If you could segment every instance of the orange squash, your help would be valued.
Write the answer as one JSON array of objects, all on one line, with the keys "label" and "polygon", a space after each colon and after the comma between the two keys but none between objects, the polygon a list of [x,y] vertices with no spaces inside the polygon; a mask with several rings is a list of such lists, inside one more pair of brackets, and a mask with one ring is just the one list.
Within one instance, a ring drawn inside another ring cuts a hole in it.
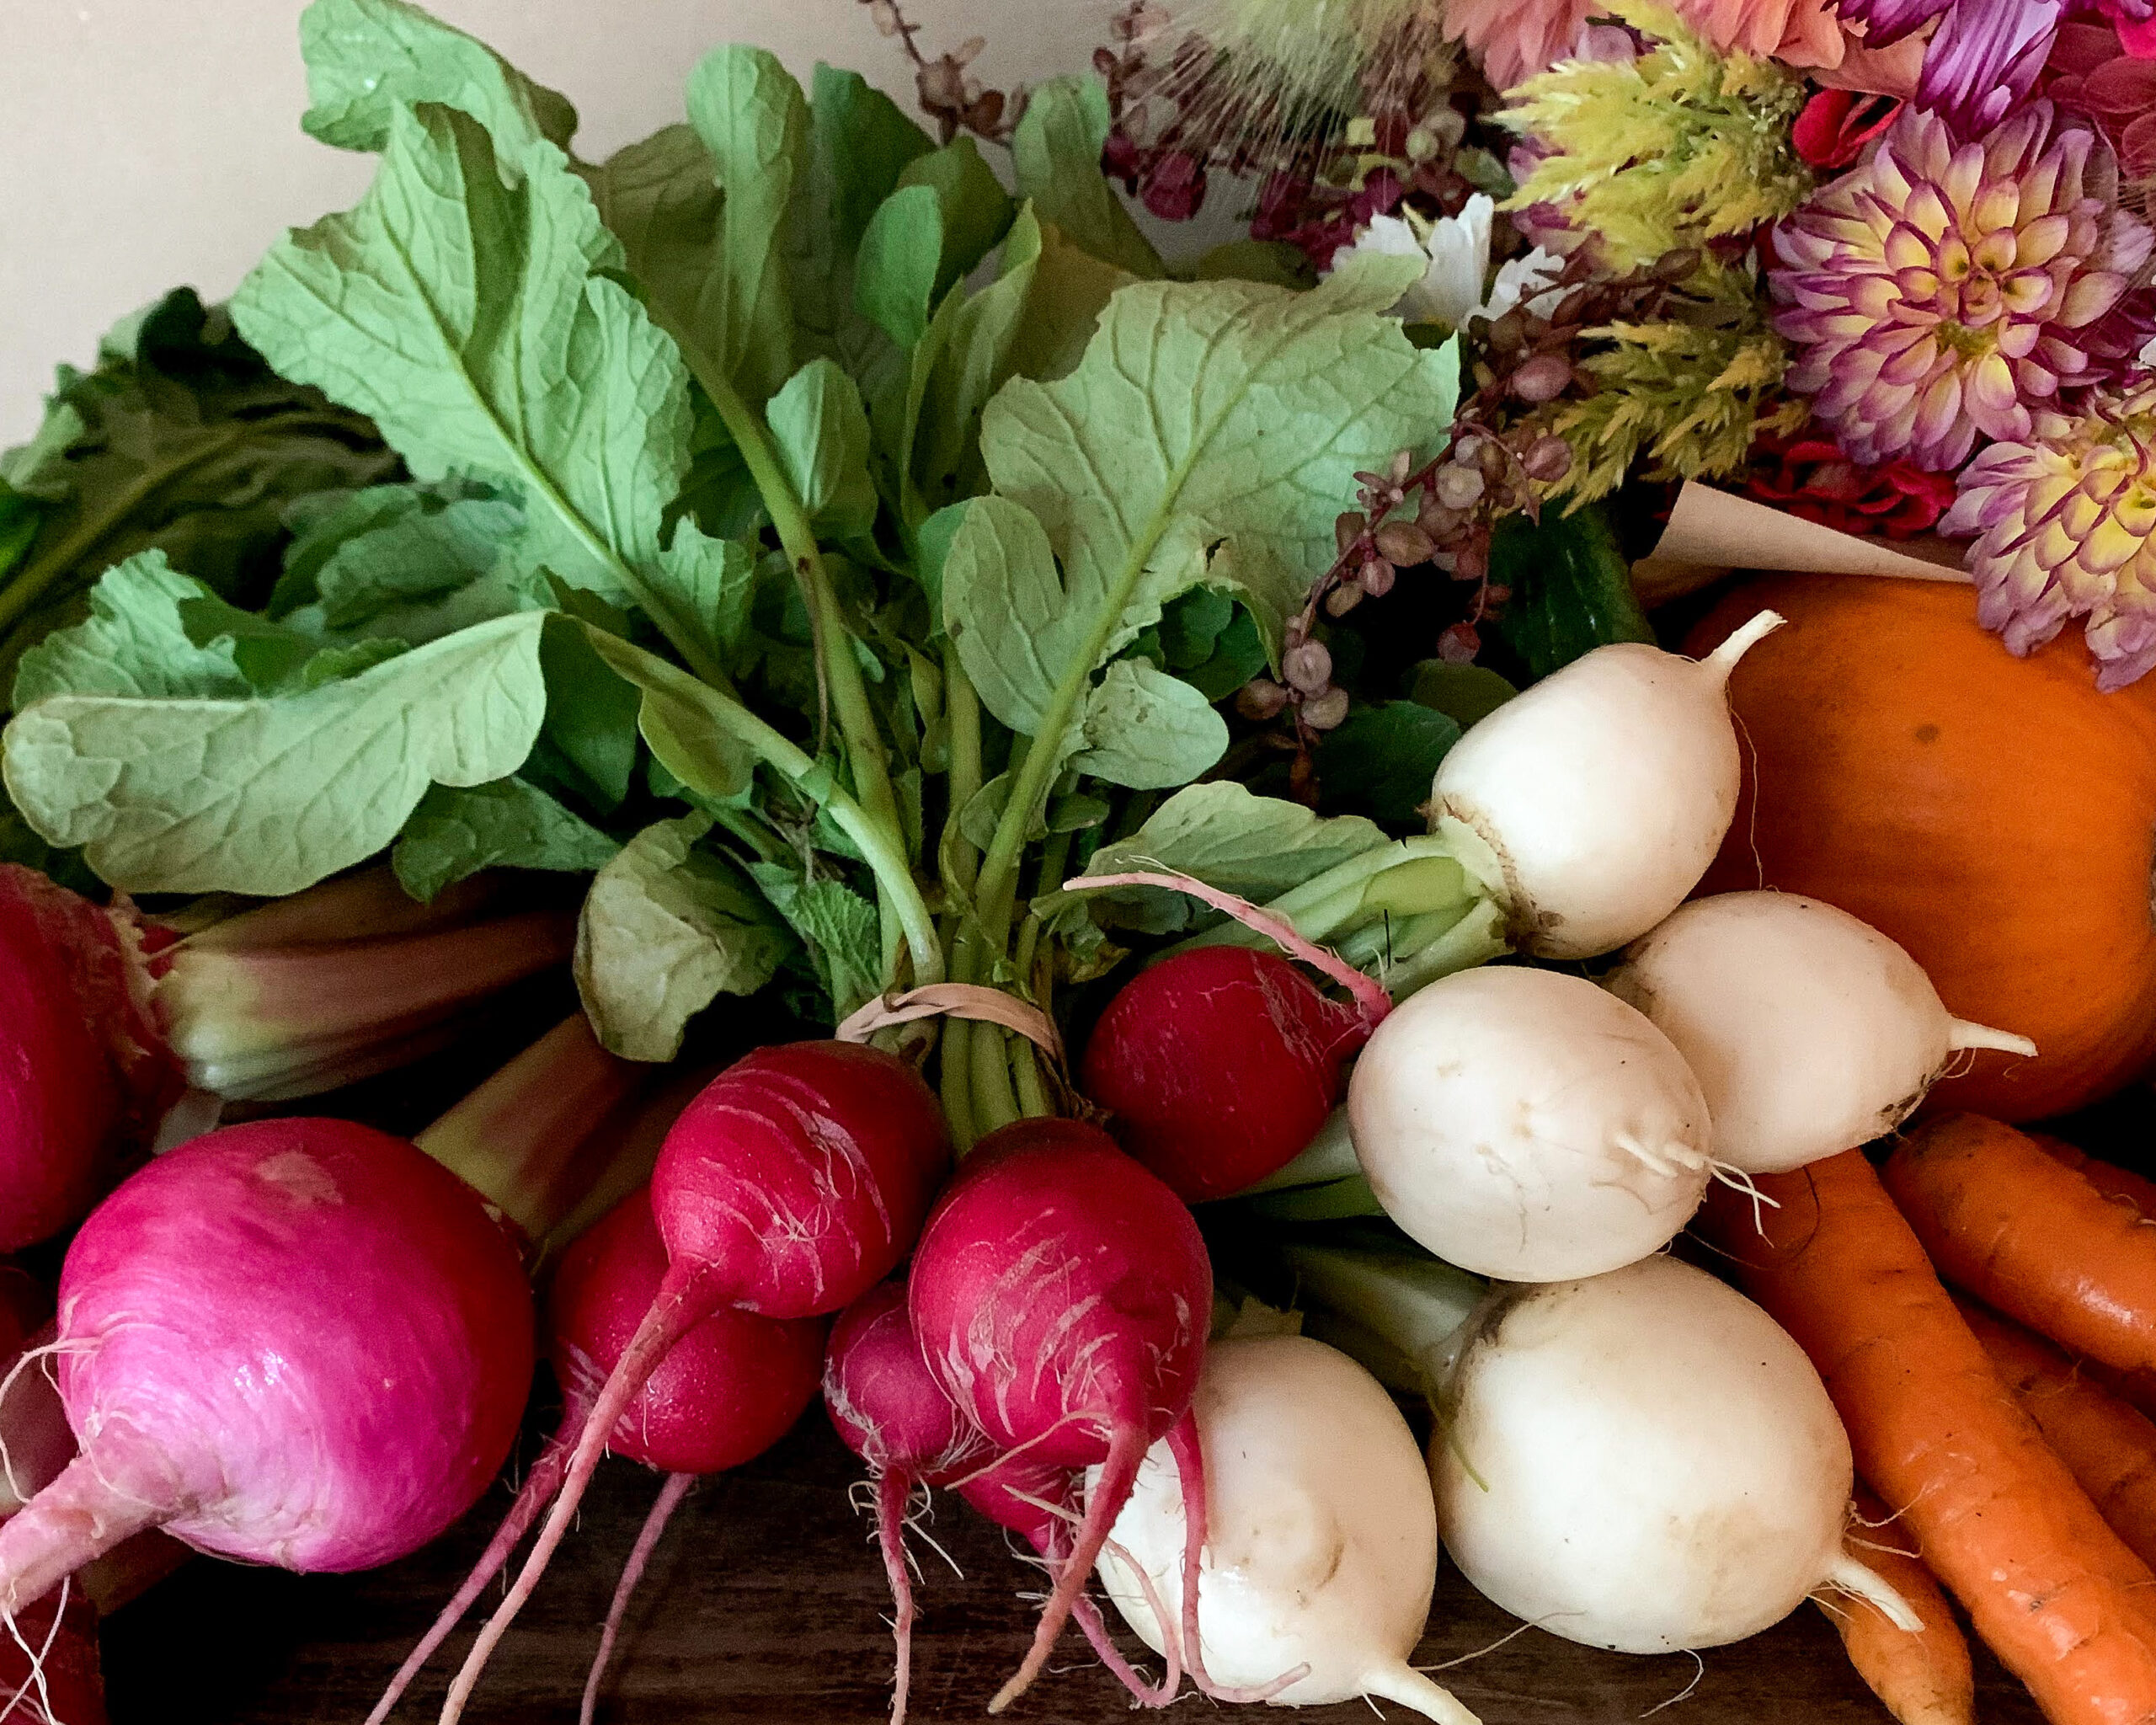
[{"label": "orange squash", "polygon": [[2041,1050],[2034,1060],[1987,1053],[1934,1090],[1931,1106],[2020,1122],[2071,1110],[2116,1089],[2156,1059],[2156,911],[2152,911],[2152,866],[2156,864],[2156,677],[2116,694],[2099,694],[2078,630],[2018,660],[1975,622],[1971,592],[1961,586],[1856,576],[1789,575],[1754,578],[1730,591],[1693,633],[1687,650],[1703,654],[1763,606],[1781,611],[1791,624],[1753,649],[1738,666],[1730,690],[1747,756],[1744,793],[1729,836],[1700,892],[1771,886],[1825,900],[1870,923],[1911,952],[1956,1016],[2030,1036]]}]

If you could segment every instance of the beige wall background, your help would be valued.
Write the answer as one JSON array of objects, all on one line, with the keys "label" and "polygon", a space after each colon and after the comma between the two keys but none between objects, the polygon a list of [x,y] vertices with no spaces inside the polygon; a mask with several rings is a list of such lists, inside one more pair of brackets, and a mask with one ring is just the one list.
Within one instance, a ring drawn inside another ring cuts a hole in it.
[{"label": "beige wall background", "polygon": [[[366,184],[371,161],[319,146],[297,129],[306,89],[296,40],[302,0],[0,0],[0,447],[29,434],[56,360],[89,361],[99,334],[126,312],[183,282],[213,298],[226,295],[281,230],[350,204]],[[708,46],[738,39],[770,46],[803,74],[819,58],[860,69],[911,108],[911,77],[895,44],[878,36],[860,0],[430,0],[430,10],[487,40],[531,75],[570,94],[582,115],[581,150],[597,157],[677,118],[686,72]],[[931,53],[981,33],[990,42],[978,69],[993,84],[1082,67],[1105,33],[1113,0],[911,0],[907,10]]]}]

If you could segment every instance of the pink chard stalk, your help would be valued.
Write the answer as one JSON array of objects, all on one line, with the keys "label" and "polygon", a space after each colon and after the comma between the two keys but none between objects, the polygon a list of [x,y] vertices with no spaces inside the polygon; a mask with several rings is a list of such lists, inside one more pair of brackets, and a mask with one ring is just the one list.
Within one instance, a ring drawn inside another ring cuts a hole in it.
[{"label": "pink chard stalk", "polygon": [[208,901],[167,922],[142,918],[124,900],[102,908],[24,868],[0,865],[0,1252],[50,1237],[79,1219],[171,1121],[192,1116],[176,1107],[190,1092],[227,1100],[282,1101],[324,1092],[399,1065],[451,1040],[478,1002],[568,959],[574,939],[573,910],[518,908],[503,902],[498,885],[478,880],[425,907],[410,902],[386,871],[334,882],[287,900],[229,915]]}]

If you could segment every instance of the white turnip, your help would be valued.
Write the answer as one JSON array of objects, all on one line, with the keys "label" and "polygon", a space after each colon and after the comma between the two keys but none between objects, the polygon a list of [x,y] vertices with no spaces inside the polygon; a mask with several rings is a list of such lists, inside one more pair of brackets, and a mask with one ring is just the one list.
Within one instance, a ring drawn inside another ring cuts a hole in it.
[{"label": "white turnip", "polygon": [[1709,1112],[1697,1081],[1671,1042],[1641,1014],[1582,977],[1503,965],[1464,973],[1434,982],[1399,1006],[1374,1033],[1351,1078],[1348,1112],[1357,1156],[1380,1204],[1401,1229],[1436,1256],[1472,1273],[1518,1281],[1550,1281],[1598,1274],[1657,1252],[1688,1223],[1711,1178]]},{"label": "white turnip", "polygon": [[1850,1445],[1817,1373],[1798,1345],[1758,1307],[1704,1271],[1660,1256],[1605,1275],[1550,1285],[1498,1290],[1476,1322],[1444,1392],[1429,1457],[1444,1544],[1468,1579],[1501,1607],[1568,1639],[1620,1652],[1659,1653],[1719,1646],[1762,1632],[1828,1585],[1863,1594],[1908,1627],[1908,1610],[1886,1586],[1844,1553],[1843,1536],[1853,1478]]},{"label": "white turnip", "polygon": [[1609,990],[1647,1016],[1673,1043],[1698,1077],[1710,1108],[1716,1158],[1748,1173],[1786,1172],[1890,1133],[1913,1112],[1958,1049],[1987,1048],[2034,1055],[2027,1039],[1953,1018],[1918,964],[1899,945],[1842,910],[1794,894],[1745,890],[1689,902],[1628,948],[1624,964],[1605,980]]},{"label": "white turnip", "polygon": [[1704,660],[1692,661],[1641,643],[1601,646],[1542,681],[1476,724],[1445,756],[1433,781],[1432,820],[1456,819],[1490,846],[1502,875],[1515,941],[1544,958],[1580,959],[1615,949],[1647,931],[1684,901],[1714,858],[1735,814],[1740,784],[1739,749],[1726,696],[1728,676],[1742,654],[1783,621],[1764,611]]},{"label": "white turnip", "polygon": [[[1220,1683],[1266,1688],[1277,1705],[1318,1705],[1366,1697],[1392,1700],[1447,1725],[1473,1725],[1474,1714],[1407,1663],[1428,1617],[1438,1562],[1437,1526],[1425,1466],[1406,1422],[1378,1381],[1342,1353],[1303,1336],[1277,1336],[1218,1341],[1209,1350],[1193,1407],[1203,1455],[1208,1525],[1197,1623],[1206,1666]],[[1164,1443],[1155,1445],[1114,1527],[1114,1540],[1173,1612],[1182,1608],[1185,1497],[1177,1457]],[[1169,1637],[1132,1569],[1112,1548],[1099,1566],[1109,1596],[1134,1631],[1157,1652]]]}]

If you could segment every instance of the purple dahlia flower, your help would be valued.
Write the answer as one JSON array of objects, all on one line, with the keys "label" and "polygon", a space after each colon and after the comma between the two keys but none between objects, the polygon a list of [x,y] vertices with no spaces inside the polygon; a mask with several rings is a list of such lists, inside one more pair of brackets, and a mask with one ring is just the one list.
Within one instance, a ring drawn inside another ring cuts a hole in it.
[{"label": "purple dahlia flower", "polygon": [[1967,135],[2002,120],[2029,96],[2046,62],[2058,28],[2069,17],[2098,15],[2131,24],[2148,20],[2156,0],[1839,0],[1840,17],[1865,24],[1869,45],[1889,46],[1936,19],[1939,25],[1926,49],[1916,100],[1919,105],[1943,114]]},{"label": "purple dahlia flower", "polygon": [[2100,140],[2084,130],[2053,134],[2051,105],[2036,102],[1977,142],[1959,143],[1940,115],[1906,109],[1866,159],[1819,190],[1774,231],[1780,267],[1770,272],[1778,330],[1798,349],[1789,386],[1806,396],[1851,460],[1874,466],[1902,456],[1931,471],[1950,471],[1968,458],[1978,435],[2016,441],[2031,435],[2031,405],[2111,379],[2147,336],[2147,295],[2127,291],[2153,248],[2150,230],[2109,197],[2115,168]]},{"label": "purple dahlia flower", "polygon": [[1980,534],[1968,557],[1980,593],[1980,619],[2003,634],[2010,650],[2025,654],[2054,637],[2071,616],[2085,616],[2087,643],[2100,667],[2099,686],[2110,691],[2132,682],[2156,665],[2156,384],[2148,384],[2121,398],[2106,398],[2078,416],[2046,409],[2037,413],[2027,441],[1996,444],[1981,452],[1960,477],[1958,498],[1941,525],[1945,531]]}]

